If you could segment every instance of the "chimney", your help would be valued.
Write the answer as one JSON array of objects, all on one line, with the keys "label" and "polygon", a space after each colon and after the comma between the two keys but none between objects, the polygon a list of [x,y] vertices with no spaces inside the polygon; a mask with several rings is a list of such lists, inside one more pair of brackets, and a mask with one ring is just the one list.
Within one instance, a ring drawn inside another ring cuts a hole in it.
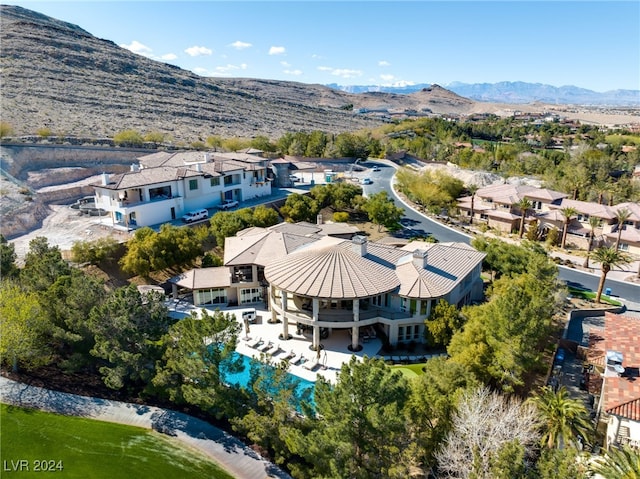
[{"label": "chimney", "polygon": [[135,172],[139,171],[139,167],[136,163],[130,165],[130,170],[131,172]]},{"label": "chimney", "polygon": [[201,172],[202,170],[202,165],[201,163],[197,163],[195,166],[196,171]]},{"label": "chimney", "polygon": [[363,257],[367,255],[367,240],[366,236],[359,235],[355,235],[352,239],[352,247],[353,251]]},{"label": "chimney", "polygon": [[103,172],[102,175],[102,186],[105,186],[109,184],[109,182],[110,178],[108,173]]},{"label": "chimney", "polygon": [[317,215],[317,225],[322,225],[323,223],[323,218],[321,213],[320,213],[318,214]]},{"label": "chimney", "polygon": [[426,268],[428,263],[428,254],[427,250],[426,250],[417,249],[413,251],[413,262],[416,267],[421,268]]},{"label": "chimney", "polygon": [[204,152],[204,161],[205,163],[209,163],[211,161],[210,156],[211,155],[207,152]]}]

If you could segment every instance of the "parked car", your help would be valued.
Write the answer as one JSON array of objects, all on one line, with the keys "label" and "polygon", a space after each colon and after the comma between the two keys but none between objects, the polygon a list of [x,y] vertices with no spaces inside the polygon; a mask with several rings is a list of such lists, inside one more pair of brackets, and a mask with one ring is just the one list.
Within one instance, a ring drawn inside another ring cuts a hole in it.
[{"label": "parked car", "polygon": [[192,211],[187,213],[182,217],[182,221],[186,223],[192,223],[196,221],[200,221],[208,218],[208,213],[207,209],[199,209],[201,210]]},{"label": "parked car", "polygon": [[359,182],[364,185],[369,185],[373,183],[371,179],[367,178],[364,178]]},{"label": "parked car", "polygon": [[294,175],[290,175],[289,178],[290,181],[293,182],[300,182],[302,181],[299,177]]},{"label": "parked car", "polygon": [[556,363],[561,363],[564,361],[565,357],[565,349],[561,348],[559,348],[556,354]]},{"label": "parked car", "polygon": [[223,203],[218,206],[219,211],[220,210],[228,210],[237,207],[239,203],[235,200],[225,200]]},{"label": "parked car", "polygon": [[380,170],[380,168],[376,165],[372,167],[372,171],[375,172],[379,172]]}]

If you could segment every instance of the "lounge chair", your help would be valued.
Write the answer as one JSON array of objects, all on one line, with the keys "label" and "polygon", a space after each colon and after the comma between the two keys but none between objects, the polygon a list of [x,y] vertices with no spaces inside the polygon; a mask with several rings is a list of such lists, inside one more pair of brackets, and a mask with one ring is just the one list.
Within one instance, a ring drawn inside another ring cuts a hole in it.
[{"label": "lounge chair", "polygon": [[308,370],[312,371],[317,365],[318,367],[319,361],[316,359],[312,359],[314,360],[307,361],[302,364],[302,367]]},{"label": "lounge chair", "polygon": [[265,352],[265,354],[272,356],[276,354],[282,350],[279,344],[275,343],[271,348],[269,348],[263,352]]},{"label": "lounge chair", "polygon": [[294,358],[295,358],[296,354],[292,349],[291,351],[280,357],[280,359],[285,360],[289,360],[291,363]]},{"label": "lounge chair", "polygon": [[273,342],[271,341],[268,342],[258,346],[259,347],[255,348],[262,352],[266,352],[269,349],[273,347]]},{"label": "lounge chair", "polygon": [[246,343],[249,347],[253,348],[257,348],[263,341],[261,337],[260,338],[254,339],[250,339],[246,341]]},{"label": "lounge chair", "polygon": [[296,365],[300,365],[307,361],[303,354],[298,355],[300,356],[297,355],[290,359],[290,363]]}]

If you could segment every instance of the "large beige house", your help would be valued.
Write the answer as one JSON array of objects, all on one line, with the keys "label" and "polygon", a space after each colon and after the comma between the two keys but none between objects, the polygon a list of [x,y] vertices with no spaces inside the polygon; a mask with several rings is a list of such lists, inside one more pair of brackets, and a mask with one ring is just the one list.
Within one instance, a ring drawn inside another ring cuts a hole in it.
[{"label": "large beige house", "polygon": [[364,236],[356,235],[345,224],[340,232],[337,225],[314,225],[308,224],[283,224],[270,228],[249,228],[226,240],[223,267],[191,270],[170,280],[177,296],[181,288],[193,293],[194,304],[227,306],[266,303],[270,311],[270,322],[282,329],[281,337],[285,340],[290,337],[290,329],[311,331],[312,349],[320,346],[321,338],[335,330],[350,330],[352,349],[357,350],[363,335],[383,334],[391,345],[424,341],[424,322],[439,299],[461,306],[482,298],[483,290],[480,275],[484,254],[463,243],[433,243],[413,242],[401,247],[369,242]]}]

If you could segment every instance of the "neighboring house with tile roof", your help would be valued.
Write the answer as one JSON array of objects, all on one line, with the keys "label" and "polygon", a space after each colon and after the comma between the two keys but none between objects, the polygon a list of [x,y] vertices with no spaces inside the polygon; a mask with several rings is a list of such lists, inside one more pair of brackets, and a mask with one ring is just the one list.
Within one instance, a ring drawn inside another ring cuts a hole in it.
[{"label": "neighboring house with tile roof", "polygon": [[139,164],[131,166],[131,171],[117,175],[103,174],[102,181],[94,186],[96,207],[106,210],[111,217],[113,225],[128,228],[154,225],[177,219],[189,211],[214,208],[226,200],[235,200],[239,202],[271,194],[271,184],[267,176],[268,160],[257,156],[243,153],[190,152],[159,152],[139,158]]},{"label": "neighboring house with tile roof", "polygon": [[613,207],[616,211],[627,210],[630,214],[629,218],[625,221],[623,225],[614,225],[611,231],[605,234],[606,243],[612,245],[616,243],[618,235],[618,227],[622,228],[620,239],[620,250],[636,255],[640,255],[640,203],[635,203],[627,202],[618,204]]},{"label": "neighboring house with tile roof", "polygon": [[340,228],[337,236],[331,236],[332,230],[308,223],[288,224],[282,223],[268,228],[248,228],[225,240],[224,267],[193,269],[168,280],[173,284],[174,297],[178,297],[180,289],[192,293],[195,306],[244,305],[266,302],[271,312],[271,322],[283,324],[282,338],[288,338],[289,327],[313,330],[313,348],[319,345],[321,333],[329,334],[333,329],[350,329],[352,337],[352,346],[358,348],[361,328],[380,327],[391,344],[424,341],[424,322],[439,299],[461,306],[482,298],[483,287],[480,275],[484,254],[463,243],[435,243],[413,242],[402,247],[368,242],[366,237],[355,235],[351,240],[340,237],[345,232]]},{"label": "neighboring house with tile roof", "polygon": [[629,444],[640,449],[640,318],[615,314],[607,312],[605,316],[605,321],[601,340],[592,342],[591,349],[589,355],[594,363],[600,363],[596,360],[602,357],[602,390],[599,406],[601,420],[607,422],[606,443],[607,447]]},{"label": "neighboring house with tile roof", "polygon": [[550,210],[553,205],[557,205],[568,195],[553,190],[526,185],[499,184],[479,188],[473,197],[469,196],[463,197],[458,200],[458,208],[462,214],[471,217],[472,208],[474,222],[482,222],[493,228],[507,232],[512,232],[518,229],[522,213],[516,203],[525,198],[531,202],[532,207],[527,213],[526,223],[529,223],[535,219],[535,215]]},{"label": "neighboring house with tile roof", "polygon": [[565,226],[565,218],[562,212],[564,208],[573,208],[578,212],[569,223],[567,233],[567,243],[582,249],[587,249],[591,232],[590,217],[597,217],[600,225],[594,229],[594,247],[601,245],[614,245],[617,240],[618,225],[616,216],[617,210],[626,209],[630,211],[631,215],[622,226],[620,249],[640,256],[640,204],[628,202],[612,206],[589,202],[569,199],[566,194],[547,189],[524,185],[501,184],[479,188],[473,198],[473,209],[471,196],[466,196],[458,199],[458,208],[463,215],[470,217],[472,209],[474,223],[484,223],[488,226],[504,232],[514,232],[519,229],[522,213],[516,204],[525,197],[532,203],[532,208],[527,213],[525,224],[529,225],[537,220],[537,227],[543,232],[553,228],[562,232]]}]

